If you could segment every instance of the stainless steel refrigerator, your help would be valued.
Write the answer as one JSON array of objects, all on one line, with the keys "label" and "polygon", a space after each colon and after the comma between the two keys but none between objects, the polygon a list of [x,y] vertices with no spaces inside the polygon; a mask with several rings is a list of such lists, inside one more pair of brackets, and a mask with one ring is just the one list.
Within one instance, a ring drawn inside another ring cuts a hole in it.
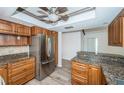
[{"label": "stainless steel refrigerator", "polygon": [[32,36],[32,44],[29,48],[30,50],[30,54],[36,57],[36,78],[37,80],[41,80],[45,78],[47,76],[51,74],[54,70],[56,65],[55,66],[54,51],[54,47],[53,43],[54,45],[54,40],[52,36],[45,35],[41,34],[36,35],[38,36]]}]

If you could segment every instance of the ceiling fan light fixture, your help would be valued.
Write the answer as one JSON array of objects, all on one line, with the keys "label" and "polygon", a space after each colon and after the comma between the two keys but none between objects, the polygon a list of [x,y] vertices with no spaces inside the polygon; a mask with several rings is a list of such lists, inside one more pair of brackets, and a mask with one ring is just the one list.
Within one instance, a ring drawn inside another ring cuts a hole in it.
[{"label": "ceiling fan light fixture", "polygon": [[55,14],[51,14],[49,15],[48,16],[48,17],[51,21],[56,22],[59,18],[60,17]]}]

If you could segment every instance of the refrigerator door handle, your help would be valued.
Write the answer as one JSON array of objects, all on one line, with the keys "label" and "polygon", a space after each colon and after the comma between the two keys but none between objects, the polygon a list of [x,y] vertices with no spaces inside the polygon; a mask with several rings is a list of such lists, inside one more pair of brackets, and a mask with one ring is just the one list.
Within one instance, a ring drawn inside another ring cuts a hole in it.
[{"label": "refrigerator door handle", "polygon": [[44,64],[42,65],[50,63],[54,61],[54,57],[53,59],[46,61],[42,61],[41,64]]}]

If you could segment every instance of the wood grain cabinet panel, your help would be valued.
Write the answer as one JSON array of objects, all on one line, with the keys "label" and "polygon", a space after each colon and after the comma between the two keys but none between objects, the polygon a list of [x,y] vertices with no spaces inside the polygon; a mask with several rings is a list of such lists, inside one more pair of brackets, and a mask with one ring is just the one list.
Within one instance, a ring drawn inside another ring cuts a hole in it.
[{"label": "wood grain cabinet panel", "polygon": [[31,28],[27,26],[15,23],[3,20],[0,19],[0,33],[3,34],[17,35],[24,36],[31,36]]},{"label": "wood grain cabinet panel", "polygon": [[89,68],[89,84],[92,85],[101,85],[102,83],[102,75],[101,68],[99,67],[94,66],[90,65]]},{"label": "wood grain cabinet panel", "polygon": [[0,20],[0,33],[15,33],[13,32],[14,28],[14,24],[10,22],[7,22],[3,20]]},{"label": "wood grain cabinet panel", "polygon": [[31,45],[30,37],[20,36],[6,35],[0,35],[0,46],[22,46]]},{"label": "wood grain cabinet panel", "polygon": [[120,13],[112,22],[109,26],[108,29],[108,45],[113,46],[117,46],[124,47],[124,33],[123,35],[124,31],[124,8]]},{"label": "wood grain cabinet panel", "polygon": [[30,59],[25,59],[21,61],[10,64],[8,64],[8,81],[9,85],[18,85],[23,84],[27,82],[35,77],[35,58],[28,58]]},{"label": "wood grain cabinet panel", "polygon": [[71,78],[72,76],[71,81],[74,86],[75,85],[99,85],[106,84],[105,78],[103,73],[102,72],[101,68],[96,66],[82,63],[75,61],[72,62],[72,65]]}]

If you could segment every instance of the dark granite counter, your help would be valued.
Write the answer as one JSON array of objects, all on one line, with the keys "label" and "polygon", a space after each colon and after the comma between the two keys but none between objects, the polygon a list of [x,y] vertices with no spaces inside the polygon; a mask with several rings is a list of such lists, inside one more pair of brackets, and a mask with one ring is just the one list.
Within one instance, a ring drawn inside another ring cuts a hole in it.
[{"label": "dark granite counter", "polygon": [[101,67],[106,78],[108,84],[116,84],[116,81],[119,80],[124,80],[124,56],[118,55],[109,54],[105,54],[99,53],[101,54],[96,55],[93,53],[90,52],[86,53],[88,52],[83,52],[83,55],[82,53],[81,55],[82,52],[78,52],[78,55],[71,60],[73,60],[78,61],[82,63],[89,64],[97,66],[100,66]]},{"label": "dark granite counter", "polygon": [[[0,56],[0,66],[10,63],[16,62],[20,60],[23,60],[29,58],[27,53],[20,53],[18,54],[14,54],[2,56]],[[31,56],[30,55],[30,57],[31,57]]]}]

